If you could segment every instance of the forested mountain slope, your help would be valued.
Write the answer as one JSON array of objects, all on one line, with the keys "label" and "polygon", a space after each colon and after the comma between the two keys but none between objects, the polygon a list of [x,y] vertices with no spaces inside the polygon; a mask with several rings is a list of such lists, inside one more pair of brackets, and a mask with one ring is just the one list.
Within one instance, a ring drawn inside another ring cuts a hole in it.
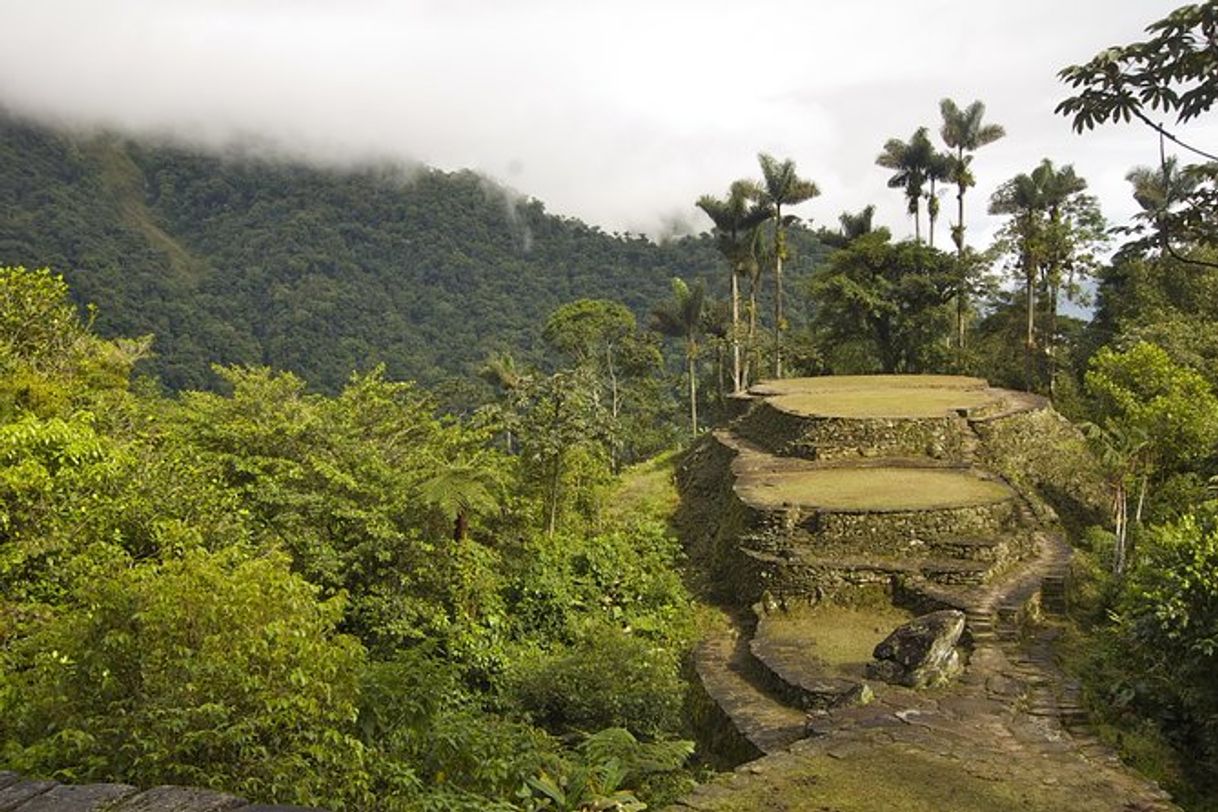
[{"label": "forested mountain slope", "polygon": [[345,173],[245,156],[218,157],[110,136],[72,136],[0,115],[0,263],[50,268],[65,275],[78,302],[97,305],[96,328],[103,336],[156,334],[153,370],[172,390],[212,385],[211,362],[264,364],[297,372],[321,389],[336,391],[353,371],[384,362],[389,376],[434,383],[451,376],[467,377],[490,352],[509,350],[528,356],[536,347],[543,318],[559,304],[583,297],[622,300],[640,316],[668,294],[670,277],[726,277],[709,237],[686,238],[659,246],[641,237],[610,235],[577,220],[549,215],[539,201],[522,199],[473,173],[369,165]]}]

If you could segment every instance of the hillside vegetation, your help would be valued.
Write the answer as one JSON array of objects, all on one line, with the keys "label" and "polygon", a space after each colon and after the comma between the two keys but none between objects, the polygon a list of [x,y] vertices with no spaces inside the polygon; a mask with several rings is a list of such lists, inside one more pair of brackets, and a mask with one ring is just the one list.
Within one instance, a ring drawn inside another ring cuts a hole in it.
[{"label": "hillside vegetation", "polygon": [[619,300],[640,317],[667,295],[672,276],[719,279],[720,260],[709,237],[690,237],[659,245],[639,235],[611,235],[576,220],[547,214],[541,202],[524,198],[473,173],[372,164],[340,172],[237,154],[221,157],[107,135],[74,136],[58,133],[0,114],[0,262],[63,272],[77,302],[97,305],[95,328],[104,336],[155,334],[155,355],[146,367],[172,390],[215,386],[210,363],[262,364],[295,372],[325,391],[338,391],[351,373],[383,363],[390,377],[434,384],[454,376],[468,382],[489,354],[510,351],[539,362],[542,323],[560,304],[583,298]]}]

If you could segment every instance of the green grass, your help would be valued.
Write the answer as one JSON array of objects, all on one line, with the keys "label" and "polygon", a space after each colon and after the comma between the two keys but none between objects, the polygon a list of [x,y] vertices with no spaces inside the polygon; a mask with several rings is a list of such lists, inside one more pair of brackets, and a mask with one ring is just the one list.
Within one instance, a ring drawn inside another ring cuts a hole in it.
[{"label": "green grass", "polygon": [[606,517],[611,524],[622,524],[634,520],[654,520],[662,522],[669,521],[677,508],[679,497],[674,480],[675,468],[679,452],[674,450],[664,453],[626,469],[621,473],[618,483],[607,502]]},{"label": "green grass", "polygon": [[934,753],[892,744],[876,744],[860,754],[818,755],[795,762],[791,769],[771,770],[746,783],[739,791],[699,809],[717,812],[945,812],[1061,812],[1107,812],[1122,808],[1123,798],[1113,797],[1113,792],[1083,792],[1084,787],[1071,783],[1045,783],[1042,765],[995,759],[988,774],[975,775],[963,767],[959,753]]},{"label": "green grass", "polygon": [[745,501],[756,505],[779,507],[787,504],[830,510],[898,511],[971,506],[990,504],[1008,499],[1013,494],[1005,485],[956,471],[936,469],[867,467],[863,468],[829,468],[789,472],[772,472],[742,475],[736,490]]},{"label": "green grass", "polygon": [[865,665],[872,660],[874,647],[896,628],[913,618],[911,613],[893,606],[841,606],[830,604],[822,604],[815,606],[803,606],[784,612],[771,613],[759,631],[767,640],[779,645],[805,646],[809,657],[828,674],[852,678],[863,678]]},{"label": "green grass", "polygon": [[774,396],[768,400],[774,407],[787,412],[810,416],[859,418],[927,418],[942,417],[957,409],[981,407],[996,402],[996,396],[984,390],[945,388],[893,388],[880,386],[852,388],[814,392],[796,392]]},{"label": "green grass", "polygon": [[759,395],[771,395],[797,393],[813,393],[836,392],[855,389],[922,389],[933,388],[959,390],[979,390],[987,387],[987,382],[981,378],[947,375],[840,375],[763,381],[750,388],[751,393]]}]

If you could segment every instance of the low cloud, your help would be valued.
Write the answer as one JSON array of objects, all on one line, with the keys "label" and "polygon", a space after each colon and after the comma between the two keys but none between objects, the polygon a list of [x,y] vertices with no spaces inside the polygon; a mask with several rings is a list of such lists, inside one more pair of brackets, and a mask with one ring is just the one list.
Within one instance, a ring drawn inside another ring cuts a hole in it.
[{"label": "low cloud", "polygon": [[[559,0],[329,3],[276,0],[134,0],[114,5],[82,0],[42,0],[0,7],[0,24],[11,46],[0,52],[0,105],[58,124],[98,125],[200,145],[351,167],[386,160],[479,171],[543,201],[549,211],[584,219],[609,231],[645,231],[658,238],[708,226],[692,202],[703,193],[722,194],[734,178],[757,175],[757,151],[792,157],[824,193],[797,213],[832,228],[839,212],[877,203],[877,220],[902,235],[911,231],[899,193],[885,188],[886,171],[873,164],[883,142],[924,125],[938,129],[938,99],[986,100],[990,119],[1006,126],[1009,136],[977,155],[978,187],[969,198],[970,236],[980,243],[997,227],[984,213],[986,198],[1001,181],[1047,157],[1076,166],[1116,221],[1134,212],[1124,175],[1132,165],[1154,162],[1158,149],[1151,134],[1135,127],[1111,127],[1080,138],[1051,110],[1067,93],[1055,71],[1106,46],[1138,38],[1146,24],[1173,9],[1177,0],[1082,0],[1066,5],[1048,0],[908,3],[885,0],[832,5],[768,0],[752,4],[686,0],[567,3]],[[1199,141],[1218,142],[1213,126],[1195,129]]]}]

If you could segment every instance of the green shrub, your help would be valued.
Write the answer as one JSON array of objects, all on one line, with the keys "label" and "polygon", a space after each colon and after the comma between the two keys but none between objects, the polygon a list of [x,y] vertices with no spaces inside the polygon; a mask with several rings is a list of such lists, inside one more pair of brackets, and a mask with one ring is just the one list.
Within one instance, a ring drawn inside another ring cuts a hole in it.
[{"label": "green shrub", "polygon": [[7,651],[0,691],[0,716],[8,767],[75,781],[118,780],[143,785],[174,783],[215,787],[261,800],[339,806],[367,799],[366,748],[353,736],[364,651],[357,640],[334,632],[342,611],[341,600],[318,601],[316,589],[290,572],[284,557],[243,560],[231,551],[216,554],[196,550],[173,562],[146,564],[100,576],[79,588],[74,601]]},{"label": "green shrub", "polygon": [[679,729],[684,692],[677,662],[672,652],[648,640],[607,625],[592,627],[576,644],[548,654],[535,656],[522,664],[515,676],[517,699],[536,721],[553,731],[595,731],[610,727],[622,727],[639,736],[650,737]]}]

